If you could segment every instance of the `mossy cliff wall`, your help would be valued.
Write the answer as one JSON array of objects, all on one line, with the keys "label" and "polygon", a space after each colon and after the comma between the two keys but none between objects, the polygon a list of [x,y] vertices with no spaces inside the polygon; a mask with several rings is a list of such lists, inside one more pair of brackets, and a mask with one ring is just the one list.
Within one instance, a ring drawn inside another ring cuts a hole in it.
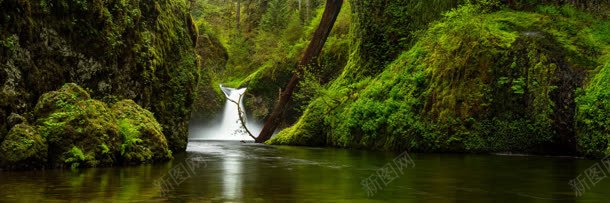
[{"label": "mossy cliff wall", "polygon": [[203,121],[213,119],[222,109],[224,102],[224,94],[222,93],[214,80],[214,75],[224,71],[228,58],[228,54],[226,49],[216,36],[213,35],[205,25],[203,20],[198,20],[197,25],[199,32],[199,36],[196,48],[197,53],[200,58],[200,78],[197,90],[198,94],[194,101],[192,115],[193,122]]},{"label": "mossy cliff wall", "polygon": [[393,60],[404,50],[413,44],[416,38],[414,34],[417,30],[425,29],[429,23],[441,17],[442,13],[456,7],[463,1],[457,0],[406,1],[362,0],[351,0],[352,7],[353,23],[351,33],[352,55],[344,73],[354,73],[352,74],[343,74],[348,79],[358,79],[363,76],[368,76],[380,73],[385,65]]},{"label": "mossy cliff wall", "polygon": [[23,115],[28,119],[33,119],[30,115],[38,98],[44,93],[57,89],[67,82],[74,82],[90,90],[93,98],[108,102],[124,99],[132,99],[143,107],[153,112],[162,127],[172,150],[180,151],[186,148],[190,110],[193,101],[199,75],[197,65],[197,56],[194,49],[197,38],[197,31],[189,13],[185,1],[163,0],[129,0],[125,1],[105,0],[0,0],[0,134],[5,135],[12,127],[6,118],[13,113]]},{"label": "mossy cliff wall", "polygon": [[[420,33],[411,47],[387,65],[358,55],[364,49],[356,50],[342,77],[332,83],[325,94],[314,100],[296,124],[282,131],[268,143],[279,144],[316,145],[393,150],[464,152],[520,152],[574,154],[589,156],[601,156],[609,153],[608,109],[607,78],[609,41],[607,14],[590,15],[571,6],[542,6],[528,12],[492,8],[473,3],[447,13],[443,19],[434,23],[424,32]],[[383,42],[384,38],[374,38]]]}]

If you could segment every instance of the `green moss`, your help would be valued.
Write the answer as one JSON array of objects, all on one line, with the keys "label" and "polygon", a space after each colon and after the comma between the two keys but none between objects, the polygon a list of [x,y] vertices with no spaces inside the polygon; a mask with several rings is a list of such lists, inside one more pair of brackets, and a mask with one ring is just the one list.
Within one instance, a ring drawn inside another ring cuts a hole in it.
[{"label": "green moss", "polygon": [[[416,44],[373,77],[365,77],[360,69],[346,68],[342,76],[355,74],[359,77],[342,77],[332,83],[325,93],[311,103],[297,124],[281,132],[268,143],[275,144],[321,145],[392,150],[471,152],[496,152],[501,151],[570,153],[575,144],[573,127],[575,108],[574,93],[585,77],[584,71],[593,69],[608,43],[600,43],[597,33],[604,28],[598,24],[604,20],[578,11],[578,15],[551,15],[539,13],[504,10],[489,13],[478,5],[467,5],[447,13],[441,21],[433,23],[427,31],[420,34]],[[348,67],[363,67],[358,55],[352,55]],[[597,102],[605,99],[591,98]]]},{"label": "green moss", "polygon": [[[12,82],[1,84],[1,88],[13,91],[7,99],[16,100],[0,104],[7,112],[1,114],[2,118],[11,113],[20,113],[33,109],[37,98],[47,92],[55,90],[65,83],[73,82],[91,90],[91,98],[134,99],[139,104],[159,115],[159,119],[170,141],[170,147],[179,150],[185,150],[188,133],[188,123],[199,77],[199,70],[195,48],[197,41],[197,30],[188,11],[186,1],[159,0],[154,2],[136,1],[93,1],[71,0],[40,0],[36,1],[0,1],[0,46],[0,60],[8,62],[11,72]],[[52,106],[42,106],[38,110],[42,113],[55,105],[63,105],[42,102]],[[70,97],[61,100],[70,104]],[[4,131],[5,124],[0,124],[0,131]]]},{"label": "green moss", "polygon": [[[323,110],[314,108],[317,107],[321,107],[318,105],[311,105],[312,108],[307,109],[304,113],[300,120],[292,126],[283,130],[272,139],[266,142],[266,144],[276,144],[280,145],[284,144],[296,145],[319,146],[324,145],[325,141],[325,132],[315,127],[323,125],[323,120],[319,119],[324,117]],[[314,101],[314,103],[320,101]]]},{"label": "green moss", "polygon": [[120,152],[123,158],[123,162],[129,164],[146,163],[171,159],[171,152],[168,147],[167,140],[162,132],[162,128],[157,122],[151,112],[144,109],[131,100],[123,100],[113,105],[112,110],[118,120],[118,126],[123,141],[120,147]]},{"label": "green moss", "polygon": [[73,84],[67,84],[58,91],[50,92],[41,96],[36,111],[38,130],[43,137],[47,139],[49,147],[49,162],[55,166],[68,166],[73,168],[145,163],[167,160],[172,158],[167,141],[158,122],[150,111],[146,110],[131,100],[125,100],[117,102],[110,108],[107,104],[97,100],[91,99],[87,96],[80,97],[75,95],[88,95],[85,90]]},{"label": "green moss", "polygon": [[39,100],[34,110],[35,114],[42,117],[48,115],[52,111],[56,109],[71,109],[75,108],[76,103],[81,100],[86,100],[91,98],[89,94],[83,89],[79,86],[73,83],[68,83],[63,85],[60,90],[51,92],[43,95]]},{"label": "green moss", "polygon": [[[41,134],[47,138],[49,143],[50,159],[51,164],[61,165],[66,164],[71,167],[94,167],[100,165],[104,166],[118,164],[117,157],[117,151],[120,142],[119,131],[117,126],[115,117],[105,103],[95,100],[89,99],[79,101],[72,105],[57,109],[53,109],[48,117],[42,117],[38,119],[38,123]],[[71,152],[70,152],[74,146],[86,154],[85,159],[74,159]],[[109,150],[99,147],[101,145],[106,145]]]},{"label": "green moss", "polygon": [[47,148],[46,139],[40,135],[35,128],[27,124],[18,124],[12,128],[4,140],[0,145],[0,165],[4,168],[28,168],[43,167],[46,162],[47,156]]},{"label": "green moss", "polygon": [[200,78],[197,89],[197,93],[198,93],[193,105],[193,111],[190,117],[195,120],[210,120],[222,110],[223,101],[224,95],[217,84],[219,83],[215,80],[222,71],[224,71],[228,58],[228,54],[226,49],[216,36],[209,32],[208,28],[205,25],[204,21],[200,20],[196,22],[200,31],[196,49],[199,57],[200,57]]},{"label": "green moss", "polygon": [[353,17],[354,29],[352,29],[350,34],[352,45],[350,64],[344,67],[350,71],[343,72],[342,77],[356,80],[375,75],[383,71],[383,67],[395,59],[403,51],[409,48],[416,40],[414,33],[427,27],[429,23],[440,18],[442,13],[458,6],[461,1],[457,0],[412,1],[397,1],[369,0],[356,0],[351,2],[353,13]]},{"label": "green moss", "polygon": [[576,120],[577,136],[579,151],[583,154],[590,157],[601,157],[610,154],[610,88],[610,63],[606,63],[601,69],[586,86],[581,94],[577,99],[577,116]]},{"label": "green moss", "polygon": [[73,146],[67,154],[68,154],[66,159],[63,161],[70,166],[72,170],[79,168],[80,164],[85,162],[86,159],[84,154],[82,151],[82,150],[75,146]]},{"label": "green moss", "polygon": [[[271,111],[278,98],[278,90],[283,89],[292,76],[297,64],[301,57],[321,19],[324,7],[320,7],[317,11],[315,17],[307,20],[303,23],[300,17],[295,14],[284,14],[286,19],[290,23],[286,25],[272,24],[278,26],[274,31],[260,33],[255,40],[257,44],[254,66],[247,76],[236,77],[223,83],[229,86],[240,87],[248,87],[248,92],[244,99],[244,105],[250,115],[259,120],[264,120]],[[308,68],[307,72],[317,78],[321,84],[326,84],[338,76],[347,62],[349,54],[349,48],[350,40],[348,36],[352,25],[351,2],[345,2],[320,55]],[[304,106],[312,99],[311,95],[301,94],[292,98],[291,105],[282,120],[287,124],[295,123],[297,117],[303,113],[299,107]],[[267,16],[277,15],[269,13],[274,11],[267,11]],[[301,85],[296,92],[301,92]],[[280,5],[286,2],[275,2]]]}]

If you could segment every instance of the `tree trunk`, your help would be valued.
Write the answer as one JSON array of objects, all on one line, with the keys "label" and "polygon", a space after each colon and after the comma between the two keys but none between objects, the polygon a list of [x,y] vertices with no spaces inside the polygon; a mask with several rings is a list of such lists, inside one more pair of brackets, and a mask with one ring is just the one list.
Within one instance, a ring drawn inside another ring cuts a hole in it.
[{"label": "tree trunk", "polygon": [[305,16],[305,22],[308,22],[310,18],[311,2],[311,0],[305,0],[306,11]]},{"label": "tree trunk", "polygon": [[236,30],[239,35],[240,32],[240,24],[241,18],[240,20],[241,8],[241,0],[237,0],[237,4],[236,19]]},{"label": "tree trunk", "polygon": [[292,94],[300,79],[300,75],[302,75],[304,67],[312,63],[319,55],[331,31],[341,9],[343,0],[327,0],[326,6],[320,23],[315,32],[308,46],[288,84],[280,96],[271,114],[267,120],[261,132],[255,141],[258,143],[262,143],[270,139],[279,124],[284,111],[288,103],[291,98]]}]

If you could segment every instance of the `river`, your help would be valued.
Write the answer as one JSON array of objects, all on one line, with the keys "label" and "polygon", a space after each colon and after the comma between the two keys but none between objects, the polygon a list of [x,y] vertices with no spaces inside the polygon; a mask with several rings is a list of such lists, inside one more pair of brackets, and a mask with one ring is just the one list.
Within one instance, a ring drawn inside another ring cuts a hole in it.
[{"label": "river", "polygon": [[[186,153],[176,155],[175,159],[168,163],[129,167],[82,169],[78,171],[67,170],[21,171],[0,172],[0,201],[22,201],[26,202],[71,200],[104,202],[109,201],[184,202],[398,202],[485,202],[501,200],[515,202],[606,202],[610,196],[610,179],[604,179],[588,189],[579,197],[575,196],[568,182],[598,162],[593,160],[534,156],[469,155],[461,154],[409,154],[410,165],[399,168],[393,161],[403,153],[303,147],[270,146],[234,141],[191,141]],[[378,180],[378,191],[370,191],[371,187],[362,187],[363,180],[375,176],[385,166],[390,166],[395,172],[382,181]]]},{"label": "river", "polygon": [[[95,202],[410,202],[606,202],[610,197],[610,178],[595,179],[595,185],[589,182],[580,195],[576,195],[569,184],[576,176],[587,181],[592,167],[608,174],[601,160],[587,160],[578,158],[510,155],[440,154],[422,154],[402,152],[385,152],[345,149],[281,146],[273,146],[251,143],[252,139],[240,127],[238,109],[235,103],[227,101],[224,111],[213,123],[200,125],[192,122],[190,140],[186,152],[175,154],[175,159],[170,162],[139,166],[71,170],[67,169],[58,169],[31,171],[0,171],[0,201],[41,202],[60,201]],[[227,97],[237,102],[246,90],[221,87]],[[247,125],[255,132],[260,131],[260,124],[250,120]]]}]

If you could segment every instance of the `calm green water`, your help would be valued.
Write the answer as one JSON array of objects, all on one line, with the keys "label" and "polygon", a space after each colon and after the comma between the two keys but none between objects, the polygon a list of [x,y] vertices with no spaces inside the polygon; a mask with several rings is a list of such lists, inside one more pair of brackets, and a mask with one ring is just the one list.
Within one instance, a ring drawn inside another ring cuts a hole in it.
[{"label": "calm green water", "polygon": [[[180,202],[490,202],[610,202],[610,177],[602,180],[578,198],[567,183],[597,162],[593,160],[529,156],[465,155],[455,154],[410,154],[415,167],[404,168],[403,173],[386,185],[381,183],[380,191],[369,197],[360,182],[397,157],[401,153],[392,153],[331,149],[258,145],[235,142],[190,142],[187,153],[178,155],[172,163],[122,168],[86,169],[75,172],[68,170],[56,170],[17,172],[0,172],[0,201],[21,201],[25,202],[66,200],[107,202],[111,201]],[[165,189],[160,187],[157,181],[173,177],[180,183],[162,184]],[[186,171],[182,175],[171,172]],[[166,191],[168,185],[175,188]]]}]

